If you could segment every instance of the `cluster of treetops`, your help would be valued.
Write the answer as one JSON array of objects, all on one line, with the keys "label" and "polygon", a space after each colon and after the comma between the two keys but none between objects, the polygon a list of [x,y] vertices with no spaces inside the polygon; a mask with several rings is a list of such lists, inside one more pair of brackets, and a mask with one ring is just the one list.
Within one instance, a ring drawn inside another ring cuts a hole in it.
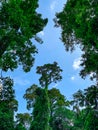
[{"label": "cluster of treetops", "polygon": [[[86,76],[92,74],[91,79],[96,81],[96,83],[83,90],[79,90],[73,94],[73,99],[70,101],[67,100],[64,95],[61,94],[59,90],[55,88],[49,89],[49,85],[54,82],[55,83],[59,82],[62,78],[61,74],[62,70],[59,66],[57,62],[49,63],[43,65],[36,68],[36,73],[40,75],[39,82],[40,86],[34,84],[27,89],[23,97],[27,102],[27,110],[31,109],[32,113],[18,113],[15,117],[15,111],[17,111],[18,106],[18,102],[15,98],[15,91],[13,88],[14,81],[9,77],[3,77],[1,74],[0,81],[0,130],[98,130],[98,61],[98,5],[98,0],[67,0],[62,12],[56,13],[54,20],[55,27],[61,27],[62,31],[61,35],[61,39],[64,44],[66,51],[74,51],[78,44],[82,51],[81,60],[81,65],[82,69],[80,72],[80,76],[85,79]],[[18,66],[22,66],[24,72],[29,72],[33,66],[35,58],[35,54],[39,52],[36,47],[32,42],[32,38],[36,40],[37,42],[42,43],[42,39],[37,36],[38,32],[42,31],[48,22],[48,19],[43,19],[41,14],[37,13],[36,9],[39,7],[38,0],[1,0],[0,3],[0,69],[6,72],[9,70],[13,71],[13,70],[18,68]]]}]

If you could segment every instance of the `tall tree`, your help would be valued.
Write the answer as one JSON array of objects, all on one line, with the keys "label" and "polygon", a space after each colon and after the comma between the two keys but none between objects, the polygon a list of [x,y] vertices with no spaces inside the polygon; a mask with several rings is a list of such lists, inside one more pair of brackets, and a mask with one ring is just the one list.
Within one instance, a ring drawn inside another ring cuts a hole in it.
[{"label": "tall tree", "polygon": [[56,82],[61,80],[63,78],[60,75],[61,71],[62,71],[56,62],[52,63],[54,64],[46,64],[42,66],[38,66],[37,69],[37,73],[41,75],[40,79],[39,80],[40,84],[42,88],[38,87],[34,85],[30,88],[28,88],[25,95],[24,94],[24,98],[26,98],[28,105],[29,108],[32,108],[32,106],[34,107],[33,112],[33,118],[34,118],[32,122],[32,124],[30,130],[44,130],[42,129],[47,130],[51,129],[49,127],[50,107],[50,105],[48,93],[48,88],[49,84],[53,83],[51,82]]},{"label": "tall tree", "polygon": [[[36,72],[41,75],[40,79],[39,80],[41,86],[44,87],[45,93],[46,93],[47,105],[46,103],[47,106],[46,107],[48,111],[48,118],[50,115],[49,116],[50,106],[50,101],[48,93],[48,87],[52,82],[56,82],[55,83],[59,81],[61,81],[62,77],[60,73],[62,72],[62,69],[58,66],[57,62],[55,62],[51,64],[46,64],[42,66],[38,66],[37,69],[37,71]],[[49,118],[47,121],[48,125],[49,123]]]},{"label": "tall tree", "polygon": [[12,70],[18,67],[18,65],[22,65],[23,66],[23,70],[26,72],[30,71],[30,69],[33,65],[34,61],[34,56],[37,51],[36,46],[33,44],[31,39],[34,38],[38,41],[41,42],[40,38],[37,37],[37,33],[43,30],[43,29],[47,22],[47,19],[43,19],[41,15],[42,14],[37,13],[36,10],[38,7],[38,0],[6,0],[8,1],[1,0],[0,3],[0,68],[5,71],[9,70],[8,69]]},{"label": "tall tree", "polygon": [[24,97],[27,101],[27,108],[29,109],[33,109],[32,116],[33,117],[32,120],[30,128],[30,130],[44,130],[42,129],[47,130],[49,129],[49,108],[47,107],[48,105],[49,100],[48,97],[46,90],[42,88],[37,86],[38,85],[33,84],[35,85],[33,85],[29,88],[26,90],[26,95],[25,93]]},{"label": "tall tree", "polygon": [[37,96],[36,99],[34,106],[33,115],[33,121],[32,121],[30,130],[44,130],[42,129],[46,130],[49,130],[50,129],[49,126],[49,106],[48,108],[49,104],[49,101],[47,93],[45,89],[40,88],[39,87],[36,91]]},{"label": "tall tree", "polygon": [[80,74],[83,78],[84,77],[89,74],[93,72],[94,73],[95,73],[93,78],[96,78],[98,82],[98,62],[96,62],[98,59],[98,22],[98,1],[94,0],[87,0],[89,1],[81,0],[67,0],[67,1],[63,9],[63,11],[57,14],[56,15],[56,19],[55,21],[56,25],[61,27],[62,29],[62,38],[61,38],[64,43],[66,50],[69,51],[69,50],[73,51],[77,45],[80,45],[81,50],[85,53],[82,56],[82,62],[81,66],[83,66],[83,69]]},{"label": "tall tree", "polygon": [[[60,107],[64,107],[69,106],[69,102],[66,100],[65,96],[60,93],[59,89],[53,88],[49,90],[48,89],[48,93],[50,104],[50,126],[53,127],[53,123],[55,118],[54,117],[55,111]],[[59,116],[58,115],[58,117],[59,117]]]},{"label": "tall tree", "polygon": [[13,130],[14,128],[14,111],[18,110],[17,109],[18,103],[16,99],[15,98],[13,87],[13,80],[8,77],[4,77],[6,78],[2,78],[2,88],[0,92],[0,129],[5,130]]}]

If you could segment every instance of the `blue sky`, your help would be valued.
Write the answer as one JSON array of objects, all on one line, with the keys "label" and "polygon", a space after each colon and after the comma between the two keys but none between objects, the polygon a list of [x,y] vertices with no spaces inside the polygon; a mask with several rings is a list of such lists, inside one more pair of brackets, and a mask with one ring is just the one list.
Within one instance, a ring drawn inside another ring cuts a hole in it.
[{"label": "blue sky", "polygon": [[79,77],[79,72],[81,69],[79,65],[80,63],[81,56],[81,52],[79,48],[75,49],[77,50],[72,53],[68,52],[65,52],[65,49],[63,44],[60,39],[61,35],[61,31],[60,28],[55,28],[54,25],[53,18],[55,17],[55,13],[60,11],[62,10],[64,5],[66,2],[66,0],[39,0],[39,7],[37,11],[40,13],[42,13],[43,18],[48,18],[48,23],[44,30],[37,34],[42,38],[44,42],[41,46],[40,44],[35,42],[36,45],[39,53],[35,55],[35,62],[34,66],[29,73],[24,73],[20,66],[16,71],[12,72],[9,71],[6,75],[10,75],[14,80],[15,82],[14,87],[16,91],[16,98],[19,102],[19,107],[18,112],[20,113],[27,112],[26,106],[26,102],[23,98],[23,96],[25,92],[25,90],[33,84],[35,84],[39,85],[39,80],[38,82],[39,77],[40,76],[36,74],[36,67],[42,65],[49,63],[53,63],[54,61],[58,62],[59,66],[63,69],[62,76],[63,77],[62,81],[57,83],[58,84],[52,84],[48,87],[50,88],[55,87],[61,91],[61,93],[65,95],[67,99],[71,100],[72,98],[72,94],[78,90],[79,89],[83,89],[91,85],[93,83],[88,79],[90,78],[86,78],[86,80],[81,79],[80,75]]}]

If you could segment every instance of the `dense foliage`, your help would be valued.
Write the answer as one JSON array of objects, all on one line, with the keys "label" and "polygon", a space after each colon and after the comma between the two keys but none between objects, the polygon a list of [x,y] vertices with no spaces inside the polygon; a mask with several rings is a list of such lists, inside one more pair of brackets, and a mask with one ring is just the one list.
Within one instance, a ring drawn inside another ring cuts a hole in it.
[{"label": "dense foliage", "polygon": [[[49,90],[48,89],[48,93],[50,105],[50,125],[54,130],[54,123],[55,121],[53,120],[58,120],[55,118],[58,118],[54,115],[56,115],[56,111],[60,108],[67,106],[69,106],[69,102],[66,100],[65,96],[60,93],[59,89],[53,88]],[[59,115],[58,116],[59,118]]]},{"label": "dense foliage", "polygon": [[75,123],[74,125],[77,129],[81,127],[82,127],[82,129],[88,130],[88,129],[92,130],[91,129],[97,130],[98,126],[98,87],[93,85],[91,86],[86,89],[83,90],[85,91],[80,90],[73,94],[73,99],[72,104],[74,109],[76,113]]},{"label": "dense foliage", "polygon": [[16,115],[16,128],[19,129],[17,127],[22,127],[26,129],[28,129],[30,126],[32,118],[30,114],[28,113],[19,113]]},{"label": "dense foliage", "polygon": [[[56,62],[52,63],[54,64],[46,64],[42,66],[38,66],[37,69],[37,73],[41,75],[41,76],[39,80],[41,87],[38,87],[38,86],[34,84],[29,88],[26,91],[26,95],[25,93],[24,97],[27,101],[27,108],[32,108],[33,106],[33,120],[31,125],[30,130],[48,130],[50,129],[49,125],[50,117],[50,111],[53,111],[51,110],[50,109],[50,103],[49,94],[50,96],[48,89],[49,84],[53,83],[51,82],[56,82],[61,80],[62,79],[62,75],[61,77],[60,72],[62,72],[62,71]],[[64,103],[64,98],[65,97],[61,96],[63,99],[62,103],[63,101]],[[59,100],[58,103],[60,100],[59,98]],[[41,88],[42,87],[44,88]]]},{"label": "dense foliage", "polygon": [[34,109],[33,112],[33,119],[35,120],[32,121],[30,130],[44,130],[42,129],[46,130],[49,130],[49,104],[47,103],[49,103],[48,99],[49,101],[48,97],[47,92],[46,90],[41,88],[37,88],[36,93],[37,96],[36,99],[33,109]]},{"label": "dense foliage", "polygon": [[52,63],[54,64],[46,64],[42,66],[38,66],[37,69],[36,73],[41,75],[40,79],[39,80],[41,86],[47,88],[49,85],[50,84],[53,82],[55,82],[55,83],[59,81],[61,81],[62,77],[60,74],[62,71],[63,70],[59,67],[57,62]]},{"label": "dense foliage", "polygon": [[[15,97],[15,92],[13,88],[13,80],[8,77],[0,77],[0,130],[62,130],[98,130],[98,61],[98,23],[98,0],[67,0],[67,3],[65,4],[62,12],[56,14],[55,25],[57,26],[61,26],[62,30],[62,40],[64,44],[67,51],[71,50],[72,52],[78,44],[83,52],[81,61],[81,65],[83,68],[80,73],[83,79],[87,74],[92,74],[91,79],[96,78],[97,83],[96,85],[92,85],[86,89],[80,90],[73,94],[73,100],[68,102],[64,95],[60,93],[59,89],[53,88],[49,89],[49,85],[54,82],[55,84],[62,79],[61,73],[62,69],[58,66],[57,62],[45,64],[42,66],[38,66],[36,72],[37,74],[41,75],[39,79],[40,87],[34,84],[26,90],[24,97],[27,102],[27,110],[32,109],[32,113],[18,113],[14,121],[14,112],[17,111],[18,103]],[[18,67],[18,64],[22,66],[24,71],[29,72],[34,63],[34,56],[37,52],[37,48],[32,42],[32,38],[36,40],[42,44],[42,40],[36,34],[41,31],[47,23],[47,19],[43,19],[41,15],[36,12],[36,10],[38,7],[38,0],[1,0],[0,3],[0,69],[5,70],[3,71],[13,70]],[[73,110],[70,109],[70,106],[73,107]]]},{"label": "dense foliage", "polygon": [[0,3],[0,68],[5,71],[9,70],[8,69],[12,70],[18,67],[18,65],[22,65],[23,66],[23,70],[26,72],[30,71],[31,67],[33,66],[34,60],[34,56],[37,51],[36,46],[33,44],[31,39],[34,38],[38,41],[41,42],[41,40],[37,37],[37,33],[43,30],[43,28],[46,24],[47,23],[47,19],[42,19],[42,16],[36,12],[36,10],[38,7],[38,0],[6,0],[8,1],[1,0]]},{"label": "dense foliage", "polygon": [[64,44],[67,51],[71,50],[72,51],[77,47],[75,46],[80,45],[81,50],[83,51],[82,60],[81,66],[83,66],[83,69],[80,74],[83,78],[84,77],[88,74],[92,73],[93,71],[93,78],[98,78],[98,62],[95,61],[98,61],[98,23],[97,25],[98,21],[98,1],[94,0],[67,0],[67,1],[63,9],[63,11],[57,14],[56,15],[57,19],[55,20],[56,26],[60,26],[62,29],[62,38],[61,38]]},{"label": "dense foliage", "polygon": [[[34,56],[38,51],[36,47],[32,42],[32,38],[36,40],[37,42],[42,43],[42,41],[37,35],[38,32],[42,31],[44,27],[47,23],[47,19],[43,19],[41,15],[42,14],[37,13],[36,9],[38,8],[38,0],[1,0],[0,3],[0,69],[4,71],[8,71],[9,69],[13,71],[15,69],[20,65],[22,66],[24,71],[26,72],[30,71],[30,70],[34,63]],[[14,121],[14,110],[16,110],[18,105],[18,102],[15,100],[15,96],[13,88],[13,79],[12,81],[9,77],[3,78],[1,74],[0,81],[0,129],[5,130],[14,130],[14,126],[16,130],[23,130],[25,129],[24,126],[21,122],[19,123],[15,126]]]},{"label": "dense foliage", "polygon": [[15,100],[15,96],[13,88],[13,80],[8,77],[4,77],[6,78],[2,78],[2,87],[0,93],[0,129],[3,130],[13,130],[14,128],[14,111],[16,111],[18,106],[18,103],[16,99]]},{"label": "dense foliage", "polygon": [[84,130],[92,129],[97,130],[98,128],[97,121],[98,123],[98,61],[98,23],[98,1],[94,0],[67,0],[66,4],[65,4],[62,12],[56,14],[55,24],[56,28],[60,26],[62,30],[61,36],[61,40],[63,41],[66,51],[73,51],[78,45],[81,49],[83,53],[82,52],[81,62],[82,70],[80,71],[80,75],[83,79],[84,78],[88,75],[90,75],[91,80],[96,79],[96,85],[93,85],[84,90],[85,91],[80,90],[73,95],[73,101],[71,102],[75,111],[75,120],[74,120],[72,129],[75,130]]}]

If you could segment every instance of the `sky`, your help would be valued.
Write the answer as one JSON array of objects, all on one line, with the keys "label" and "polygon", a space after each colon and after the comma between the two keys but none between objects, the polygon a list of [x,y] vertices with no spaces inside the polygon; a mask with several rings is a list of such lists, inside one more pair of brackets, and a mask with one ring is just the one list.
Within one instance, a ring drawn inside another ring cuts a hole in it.
[{"label": "sky", "polygon": [[25,90],[33,84],[35,84],[39,85],[39,76],[40,75],[36,74],[36,67],[42,65],[49,63],[54,63],[52,62],[56,61],[63,71],[62,73],[62,77],[63,77],[62,81],[55,84],[53,83],[49,86],[49,90],[50,89],[54,87],[60,90],[61,94],[62,94],[69,100],[73,99],[72,98],[72,94],[73,94],[80,89],[82,90],[88,87],[92,84],[94,84],[89,80],[88,76],[85,80],[80,77],[79,74],[79,73],[81,69],[80,65],[81,55],[82,53],[78,47],[73,53],[69,52],[66,52],[63,44],[61,40],[60,41],[61,33],[61,29],[59,28],[55,28],[54,25],[53,19],[55,18],[55,14],[58,12],[62,11],[63,8],[65,3],[66,3],[66,0],[39,0],[39,7],[37,10],[37,12],[41,13],[43,18],[48,18],[48,23],[44,30],[38,33],[38,37],[39,35],[42,39],[44,43],[42,44],[37,43],[34,41],[33,41],[36,46],[38,49],[38,54],[35,55],[35,61],[34,65],[29,73],[25,73],[20,67],[13,72],[7,71],[9,72],[4,75],[7,75],[14,79],[14,88],[16,92],[15,94],[18,101],[19,102],[18,113],[21,113],[28,112],[26,108],[26,100],[22,98],[25,93]]}]

